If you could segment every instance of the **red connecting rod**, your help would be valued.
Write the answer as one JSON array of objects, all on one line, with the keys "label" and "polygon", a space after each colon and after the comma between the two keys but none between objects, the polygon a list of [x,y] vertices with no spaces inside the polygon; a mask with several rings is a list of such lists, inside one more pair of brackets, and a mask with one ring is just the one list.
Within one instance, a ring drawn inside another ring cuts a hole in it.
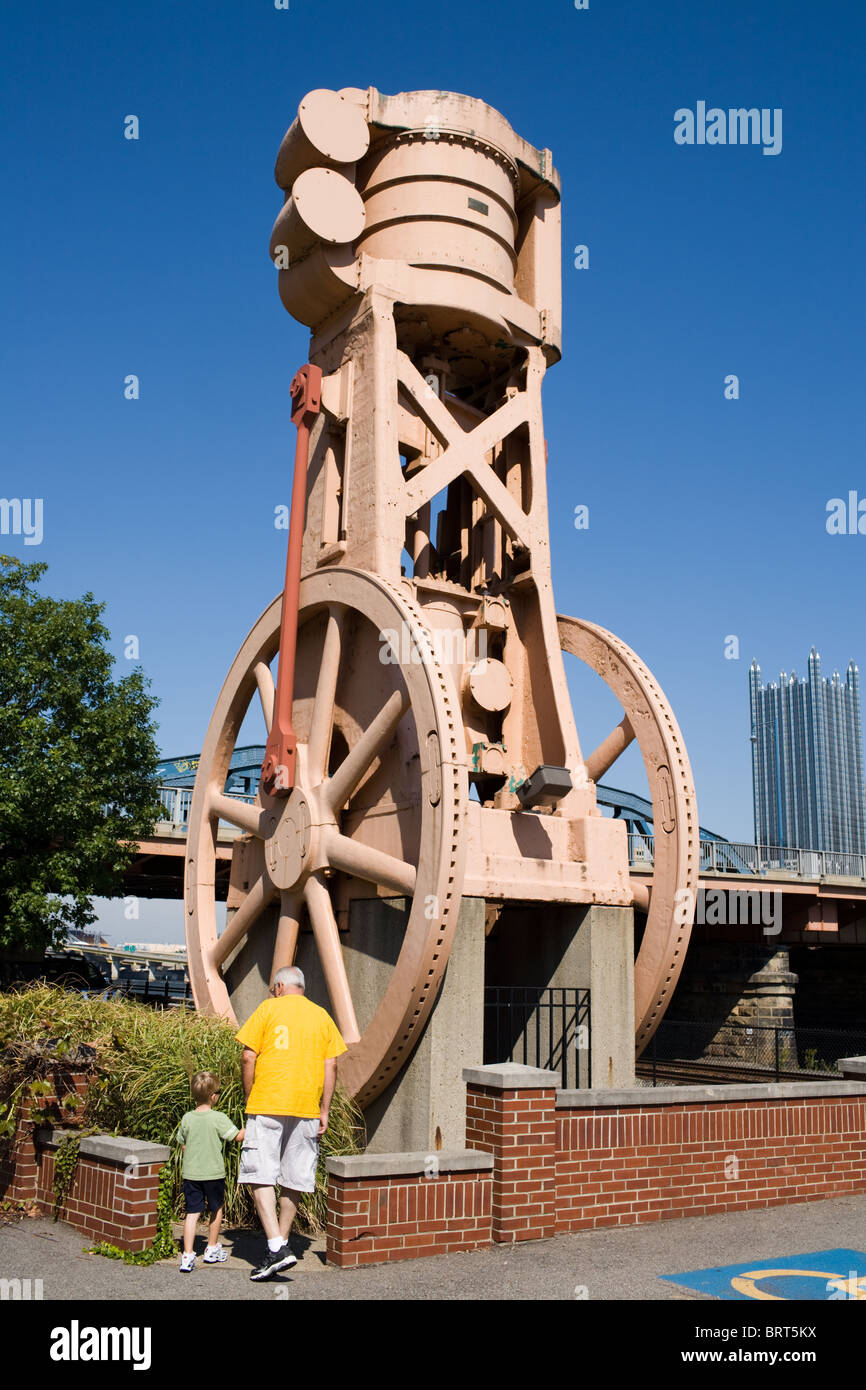
[{"label": "red connecting rod", "polygon": [[303,535],[305,512],[310,430],[321,407],[321,368],[307,363],[298,371],[291,384],[292,413],[291,418],[297,429],[293,486],[281,620],[278,668],[272,726],[267,741],[261,776],[263,789],[270,795],[288,795],[294,787],[297,739],[292,723],[292,715]]}]

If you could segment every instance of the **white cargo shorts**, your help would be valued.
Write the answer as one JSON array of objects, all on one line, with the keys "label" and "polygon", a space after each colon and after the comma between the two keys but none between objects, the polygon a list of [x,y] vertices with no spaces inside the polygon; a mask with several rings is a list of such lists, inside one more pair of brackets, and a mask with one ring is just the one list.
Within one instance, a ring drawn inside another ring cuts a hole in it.
[{"label": "white cargo shorts", "polygon": [[301,1192],[314,1192],[317,1168],[319,1117],[309,1118],[263,1115],[247,1115],[238,1176],[238,1184],[269,1185],[275,1184]]}]

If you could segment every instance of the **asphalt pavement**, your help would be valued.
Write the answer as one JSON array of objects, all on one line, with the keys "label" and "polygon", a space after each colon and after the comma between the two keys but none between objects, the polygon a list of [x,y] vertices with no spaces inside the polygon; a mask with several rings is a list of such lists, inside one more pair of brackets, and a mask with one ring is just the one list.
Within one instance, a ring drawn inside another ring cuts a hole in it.
[{"label": "asphalt pavement", "polygon": [[176,1260],[139,1268],[85,1253],[86,1238],[67,1225],[49,1219],[24,1217],[0,1225],[0,1278],[41,1280],[42,1299],[59,1301],[214,1300],[298,1301],[317,1300],[590,1300],[707,1301],[707,1296],[666,1281],[665,1275],[712,1266],[787,1258],[801,1253],[838,1248],[866,1249],[866,1194],[806,1203],[592,1231],[458,1255],[430,1257],[346,1271],[326,1266],[323,1240],[292,1237],[298,1266],[264,1284],[250,1282],[249,1273],[262,1257],[264,1238],[252,1232],[227,1230],[222,1237],[230,1258],[222,1265],[203,1266],[204,1226],[195,1244],[200,1256],[192,1274],[180,1274]]}]

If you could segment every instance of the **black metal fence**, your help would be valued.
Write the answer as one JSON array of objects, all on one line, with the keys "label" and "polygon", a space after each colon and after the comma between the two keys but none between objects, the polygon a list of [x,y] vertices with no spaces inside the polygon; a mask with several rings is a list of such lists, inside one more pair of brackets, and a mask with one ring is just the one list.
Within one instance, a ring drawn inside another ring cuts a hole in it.
[{"label": "black metal fence", "polygon": [[193,1002],[190,981],[153,981],[146,975],[142,980],[126,978],[117,982],[109,987],[114,997],[128,998],[149,1004],[158,1008],[167,1008]]},{"label": "black metal fence", "polygon": [[711,1024],[700,1020],[679,1020],[665,1018],[637,1062],[638,1083],[654,1086],[706,1081],[808,1081],[840,1076],[836,1064],[839,1058],[866,1054],[866,1030],[843,1030],[794,1024],[770,1025],[750,1025],[728,1022]]},{"label": "black metal fence", "polygon": [[560,1072],[562,1088],[571,1089],[589,1086],[591,1073],[591,1041],[590,990],[573,987],[487,986],[484,992],[484,1062],[489,1063],[512,1061]]}]

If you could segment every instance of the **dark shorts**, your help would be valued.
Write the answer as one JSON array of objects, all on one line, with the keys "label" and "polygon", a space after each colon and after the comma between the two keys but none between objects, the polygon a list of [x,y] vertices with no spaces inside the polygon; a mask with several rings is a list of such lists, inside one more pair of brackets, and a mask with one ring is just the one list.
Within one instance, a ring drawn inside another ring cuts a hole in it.
[{"label": "dark shorts", "polygon": [[183,1180],[182,1184],[186,1213],[191,1214],[203,1213],[206,1205],[212,1215],[224,1206],[225,1178],[206,1180]]}]

